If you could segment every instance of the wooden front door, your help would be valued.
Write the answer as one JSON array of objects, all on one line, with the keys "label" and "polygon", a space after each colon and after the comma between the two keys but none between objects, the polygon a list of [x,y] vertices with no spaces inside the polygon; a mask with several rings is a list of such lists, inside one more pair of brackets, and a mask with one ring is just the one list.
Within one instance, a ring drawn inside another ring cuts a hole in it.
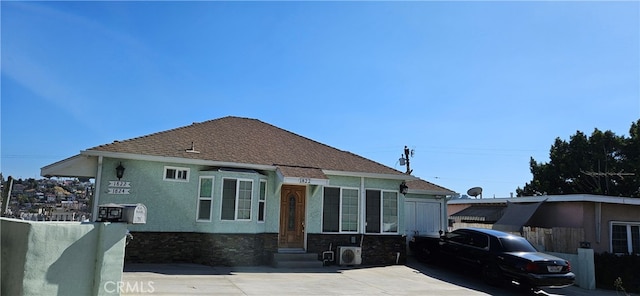
[{"label": "wooden front door", "polygon": [[302,186],[287,185],[283,185],[281,189],[280,220],[279,248],[304,248],[305,218],[305,197],[306,187]]}]

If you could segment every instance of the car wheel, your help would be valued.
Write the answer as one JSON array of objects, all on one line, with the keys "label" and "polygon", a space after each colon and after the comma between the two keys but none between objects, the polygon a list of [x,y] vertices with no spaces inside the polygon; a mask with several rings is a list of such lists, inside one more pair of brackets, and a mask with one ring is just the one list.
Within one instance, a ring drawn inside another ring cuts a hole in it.
[{"label": "car wheel", "polygon": [[501,271],[499,267],[495,264],[485,264],[482,268],[482,277],[485,282],[490,285],[494,286],[498,286],[502,284],[503,280],[503,276]]}]

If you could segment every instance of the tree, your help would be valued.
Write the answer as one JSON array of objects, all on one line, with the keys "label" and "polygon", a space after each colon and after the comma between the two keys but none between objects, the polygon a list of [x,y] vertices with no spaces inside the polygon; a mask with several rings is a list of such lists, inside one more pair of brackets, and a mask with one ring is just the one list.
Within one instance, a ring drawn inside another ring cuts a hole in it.
[{"label": "tree", "polygon": [[601,131],[596,128],[589,137],[580,131],[570,137],[568,142],[557,137],[550,149],[550,161],[546,163],[539,163],[534,158],[530,159],[530,170],[533,175],[533,180],[525,184],[524,189],[516,188],[517,196],[528,196],[548,194],[596,194],[616,196],[640,197],[640,120],[632,124],[629,133],[629,137],[619,136],[610,131]]}]

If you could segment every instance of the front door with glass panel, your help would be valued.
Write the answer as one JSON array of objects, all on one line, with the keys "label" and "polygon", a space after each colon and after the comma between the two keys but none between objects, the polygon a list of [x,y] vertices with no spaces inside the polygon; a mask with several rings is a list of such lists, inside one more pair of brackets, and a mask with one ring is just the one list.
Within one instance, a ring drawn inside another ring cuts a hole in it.
[{"label": "front door with glass panel", "polygon": [[305,218],[305,195],[306,187],[302,186],[283,185],[281,189],[280,220],[279,248],[304,248]]}]

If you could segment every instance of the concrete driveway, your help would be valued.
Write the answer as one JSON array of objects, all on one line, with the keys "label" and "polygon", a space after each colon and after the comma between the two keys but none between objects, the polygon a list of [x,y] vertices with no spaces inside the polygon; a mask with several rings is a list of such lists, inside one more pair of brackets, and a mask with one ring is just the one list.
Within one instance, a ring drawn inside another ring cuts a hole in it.
[{"label": "concrete driveway", "polygon": [[[123,295],[504,295],[525,294],[517,289],[506,287],[495,287],[487,285],[474,275],[441,267],[427,265],[412,260],[406,265],[398,265],[379,267],[345,267],[331,266],[314,269],[286,269],[263,266],[251,267],[213,267],[190,264],[130,264],[126,266],[122,282],[105,285],[104,290],[109,293],[117,289]],[[538,295],[616,295],[615,291],[590,291],[576,287],[542,290]]]}]

